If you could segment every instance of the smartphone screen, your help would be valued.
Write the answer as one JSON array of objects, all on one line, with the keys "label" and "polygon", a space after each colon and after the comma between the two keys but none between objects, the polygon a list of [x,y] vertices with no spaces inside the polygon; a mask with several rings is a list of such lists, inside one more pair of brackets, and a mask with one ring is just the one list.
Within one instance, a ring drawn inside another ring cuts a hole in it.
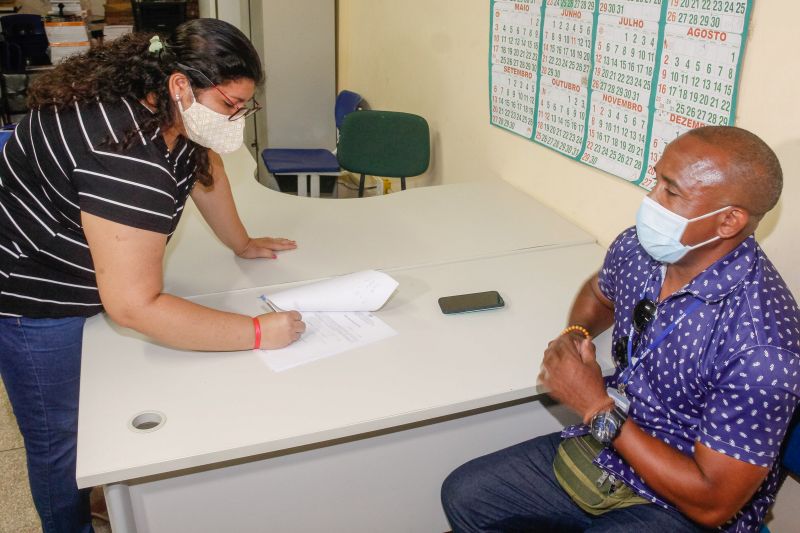
[{"label": "smartphone screen", "polygon": [[448,296],[439,298],[438,302],[441,309],[444,314],[452,314],[493,309],[504,307],[504,302],[498,291],[487,291],[476,293]]}]

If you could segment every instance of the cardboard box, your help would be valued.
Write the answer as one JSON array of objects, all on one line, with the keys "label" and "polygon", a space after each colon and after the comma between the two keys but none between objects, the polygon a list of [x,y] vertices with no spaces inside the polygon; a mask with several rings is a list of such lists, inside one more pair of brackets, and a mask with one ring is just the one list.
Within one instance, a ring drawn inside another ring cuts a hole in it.
[{"label": "cardboard box", "polygon": [[133,25],[105,25],[103,29],[103,36],[104,42],[108,43],[121,36],[129,33],[133,32]]},{"label": "cardboard box", "polygon": [[105,4],[105,21],[107,25],[134,25],[134,18],[131,2],[110,2]]},{"label": "cardboard box", "polygon": [[51,46],[55,43],[71,43],[88,41],[88,37],[85,23],[79,22],[45,22],[45,31]]},{"label": "cardboard box", "polygon": [[57,64],[65,58],[77,53],[81,53],[89,50],[90,45],[88,41],[83,42],[67,43],[51,43],[49,50],[51,61],[53,64]]}]

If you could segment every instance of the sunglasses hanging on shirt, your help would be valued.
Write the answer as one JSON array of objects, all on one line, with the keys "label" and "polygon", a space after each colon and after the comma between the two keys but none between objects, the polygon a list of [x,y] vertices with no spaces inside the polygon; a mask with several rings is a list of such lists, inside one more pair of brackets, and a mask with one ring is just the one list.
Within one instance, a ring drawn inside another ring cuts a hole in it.
[{"label": "sunglasses hanging on shirt", "polygon": [[[631,345],[631,351],[635,353],[638,347],[638,343],[642,333],[647,326],[656,316],[657,307],[655,302],[648,298],[643,298],[638,302],[634,308],[632,319],[633,326],[633,330],[636,334],[635,339]],[[629,351],[629,344],[630,336],[625,336],[617,339],[614,343],[613,350],[614,362],[618,368],[624,369],[628,366],[630,357]]]},{"label": "sunglasses hanging on shirt", "polygon": [[[631,335],[626,338],[625,365],[618,377],[618,389],[623,395],[636,370],[645,358],[660,346],[673,331],[677,328],[681,321],[694,312],[704,301],[694,296],[692,301],[677,320],[671,323],[649,344],[645,348],[643,352],[638,354],[634,363],[633,354],[639,351],[638,340],[642,334],[637,332],[637,341],[634,343],[631,338],[636,328],[636,307],[634,311],[634,323],[631,330]],[[639,325],[647,325],[656,317],[655,303],[651,300],[643,299],[638,306],[640,314]],[[617,356],[615,342],[614,351],[615,360]],[[638,344],[635,350],[634,344]]]}]

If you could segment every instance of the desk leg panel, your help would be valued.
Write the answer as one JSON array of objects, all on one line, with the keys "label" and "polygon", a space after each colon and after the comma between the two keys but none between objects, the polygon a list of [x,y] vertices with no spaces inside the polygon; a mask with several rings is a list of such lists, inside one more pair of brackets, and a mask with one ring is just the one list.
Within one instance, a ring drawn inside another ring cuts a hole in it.
[{"label": "desk leg panel", "polygon": [[550,406],[534,401],[414,428],[271,458],[140,483],[129,483],[129,502],[109,501],[112,506],[131,505],[135,519],[134,529],[113,530],[117,533],[133,531],[140,533],[262,532],[271,531],[284,533],[303,532],[432,532],[449,530],[440,503],[440,484],[452,470],[470,459],[540,435],[559,430],[564,424],[576,422],[562,406]]},{"label": "desk leg panel", "polygon": [[107,485],[103,487],[106,502],[109,514],[109,520],[114,533],[137,533],[137,528],[133,510],[131,497],[128,485],[123,483],[117,483],[115,484]]}]

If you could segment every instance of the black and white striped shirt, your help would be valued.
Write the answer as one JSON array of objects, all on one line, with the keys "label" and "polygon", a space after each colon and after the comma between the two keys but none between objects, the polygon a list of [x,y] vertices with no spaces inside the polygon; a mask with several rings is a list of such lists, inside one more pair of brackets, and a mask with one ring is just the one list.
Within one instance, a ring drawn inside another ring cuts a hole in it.
[{"label": "black and white striped shirt", "polygon": [[149,139],[140,132],[130,148],[122,151],[114,151],[109,143],[123,140],[129,131],[138,131],[138,125],[151,112],[139,102],[129,100],[114,104],[85,103],[59,109],[32,110],[18,125],[13,136],[5,145],[0,156],[0,316],[52,317],[91,316],[102,311],[93,264],[80,219],[81,210],[125,225],[169,235],[173,233],[195,180],[194,154],[197,146],[181,137],[170,154],[159,131]]}]

